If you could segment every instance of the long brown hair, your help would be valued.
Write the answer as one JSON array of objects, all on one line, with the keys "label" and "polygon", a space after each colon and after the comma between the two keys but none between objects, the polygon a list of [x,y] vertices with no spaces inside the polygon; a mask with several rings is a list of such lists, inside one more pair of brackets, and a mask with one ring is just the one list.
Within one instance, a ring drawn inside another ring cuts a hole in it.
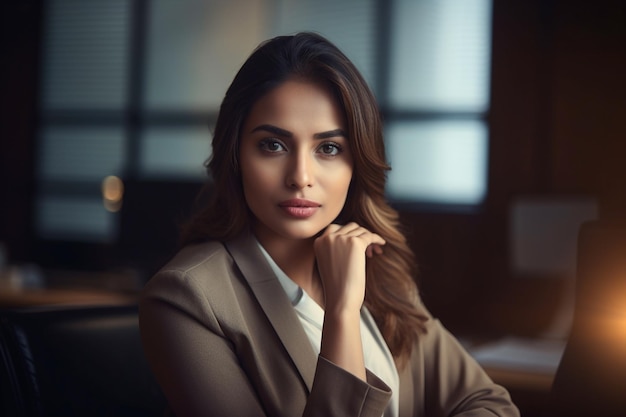
[{"label": "long brown hair", "polygon": [[416,267],[413,255],[400,228],[397,212],[385,200],[386,173],[390,169],[386,161],[380,114],[374,97],[366,82],[351,61],[333,44],[321,36],[313,33],[300,33],[292,36],[281,36],[262,43],[242,66],[226,93],[220,108],[212,143],[213,153],[206,167],[210,178],[206,188],[210,194],[209,201],[182,230],[181,243],[186,244],[209,239],[224,240],[231,239],[249,226],[250,216],[243,193],[239,165],[240,130],[254,103],[269,91],[288,79],[299,78],[322,83],[330,88],[344,112],[348,133],[349,144],[354,162],[353,176],[345,205],[339,218],[344,221],[353,221],[382,236],[386,241],[383,255],[368,260],[365,304],[376,321],[392,353],[400,365],[406,362],[428,316],[419,302],[415,283]]}]

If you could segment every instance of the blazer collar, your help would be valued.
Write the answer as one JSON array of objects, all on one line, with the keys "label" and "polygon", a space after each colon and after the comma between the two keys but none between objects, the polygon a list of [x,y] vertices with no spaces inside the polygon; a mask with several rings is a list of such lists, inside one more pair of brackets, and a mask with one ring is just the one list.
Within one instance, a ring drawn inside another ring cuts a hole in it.
[{"label": "blazer collar", "polygon": [[251,289],[298,370],[310,393],[317,364],[317,357],[304,330],[291,304],[280,283],[258,247],[254,237],[248,230],[232,240],[225,243],[225,245]]}]

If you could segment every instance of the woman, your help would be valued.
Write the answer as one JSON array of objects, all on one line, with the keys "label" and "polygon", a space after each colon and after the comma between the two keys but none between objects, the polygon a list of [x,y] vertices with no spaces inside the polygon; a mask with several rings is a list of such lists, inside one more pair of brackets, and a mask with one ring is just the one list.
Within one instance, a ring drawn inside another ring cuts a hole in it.
[{"label": "woman", "polygon": [[272,39],[255,50],[237,74],[222,103],[213,138],[213,153],[208,166],[211,200],[183,231],[184,248],[146,284],[140,304],[140,326],[146,356],[176,416],[424,416],[481,415],[516,416],[518,412],[505,389],[494,384],[453,338],[421,305],[413,279],[415,271],[413,256],[399,228],[397,213],[385,202],[384,188],[387,169],[380,118],[374,97],[356,68],[337,48],[319,35],[304,33]]}]

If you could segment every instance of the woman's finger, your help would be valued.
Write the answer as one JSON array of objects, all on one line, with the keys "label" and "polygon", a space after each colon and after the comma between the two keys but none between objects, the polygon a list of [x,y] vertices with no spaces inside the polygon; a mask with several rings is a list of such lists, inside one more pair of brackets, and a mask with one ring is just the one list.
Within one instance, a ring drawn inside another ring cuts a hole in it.
[{"label": "woman's finger", "polygon": [[383,244],[385,243],[384,239],[379,235],[370,231],[354,222],[352,222],[342,226],[333,224],[327,227],[328,233],[334,233],[343,235],[361,237],[376,243]]},{"label": "woman's finger", "polygon": [[336,228],[335,232],[343,234],[347,234],[352,232],[361,228],[361,226],[354,222],[351,222],[341,226],[337,229]]}]

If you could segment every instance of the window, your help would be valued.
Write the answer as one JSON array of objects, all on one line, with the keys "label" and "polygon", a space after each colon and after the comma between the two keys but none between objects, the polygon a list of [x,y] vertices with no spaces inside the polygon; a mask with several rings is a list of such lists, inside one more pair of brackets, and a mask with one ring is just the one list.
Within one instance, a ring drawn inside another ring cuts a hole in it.
[{"label": "window", "polygon": [[491,0],[395,0],[392,8],[388,90],[385,99],[387,129],[388,157],[393,169],[389,177],[389,194],[392,199],[408,202],[467,205],[480,204],[486,194],[488,133],[485,118],[489,105],[491,10]]},{"label": "window", "polygon": [[109,175],[121,175],[127,161],[127,134],[125,121],[128,104],[129,79],[128,75],[131,10],[129,2],[121,0],[91,2],[63,0],[45,2],[45,31],[42,62],[41,122],[38,140],[38,190],[35,225],[39,238],[96,242],[112,242],[116,239],[115,216],[104,208],[100,188],[101,180]]}]

